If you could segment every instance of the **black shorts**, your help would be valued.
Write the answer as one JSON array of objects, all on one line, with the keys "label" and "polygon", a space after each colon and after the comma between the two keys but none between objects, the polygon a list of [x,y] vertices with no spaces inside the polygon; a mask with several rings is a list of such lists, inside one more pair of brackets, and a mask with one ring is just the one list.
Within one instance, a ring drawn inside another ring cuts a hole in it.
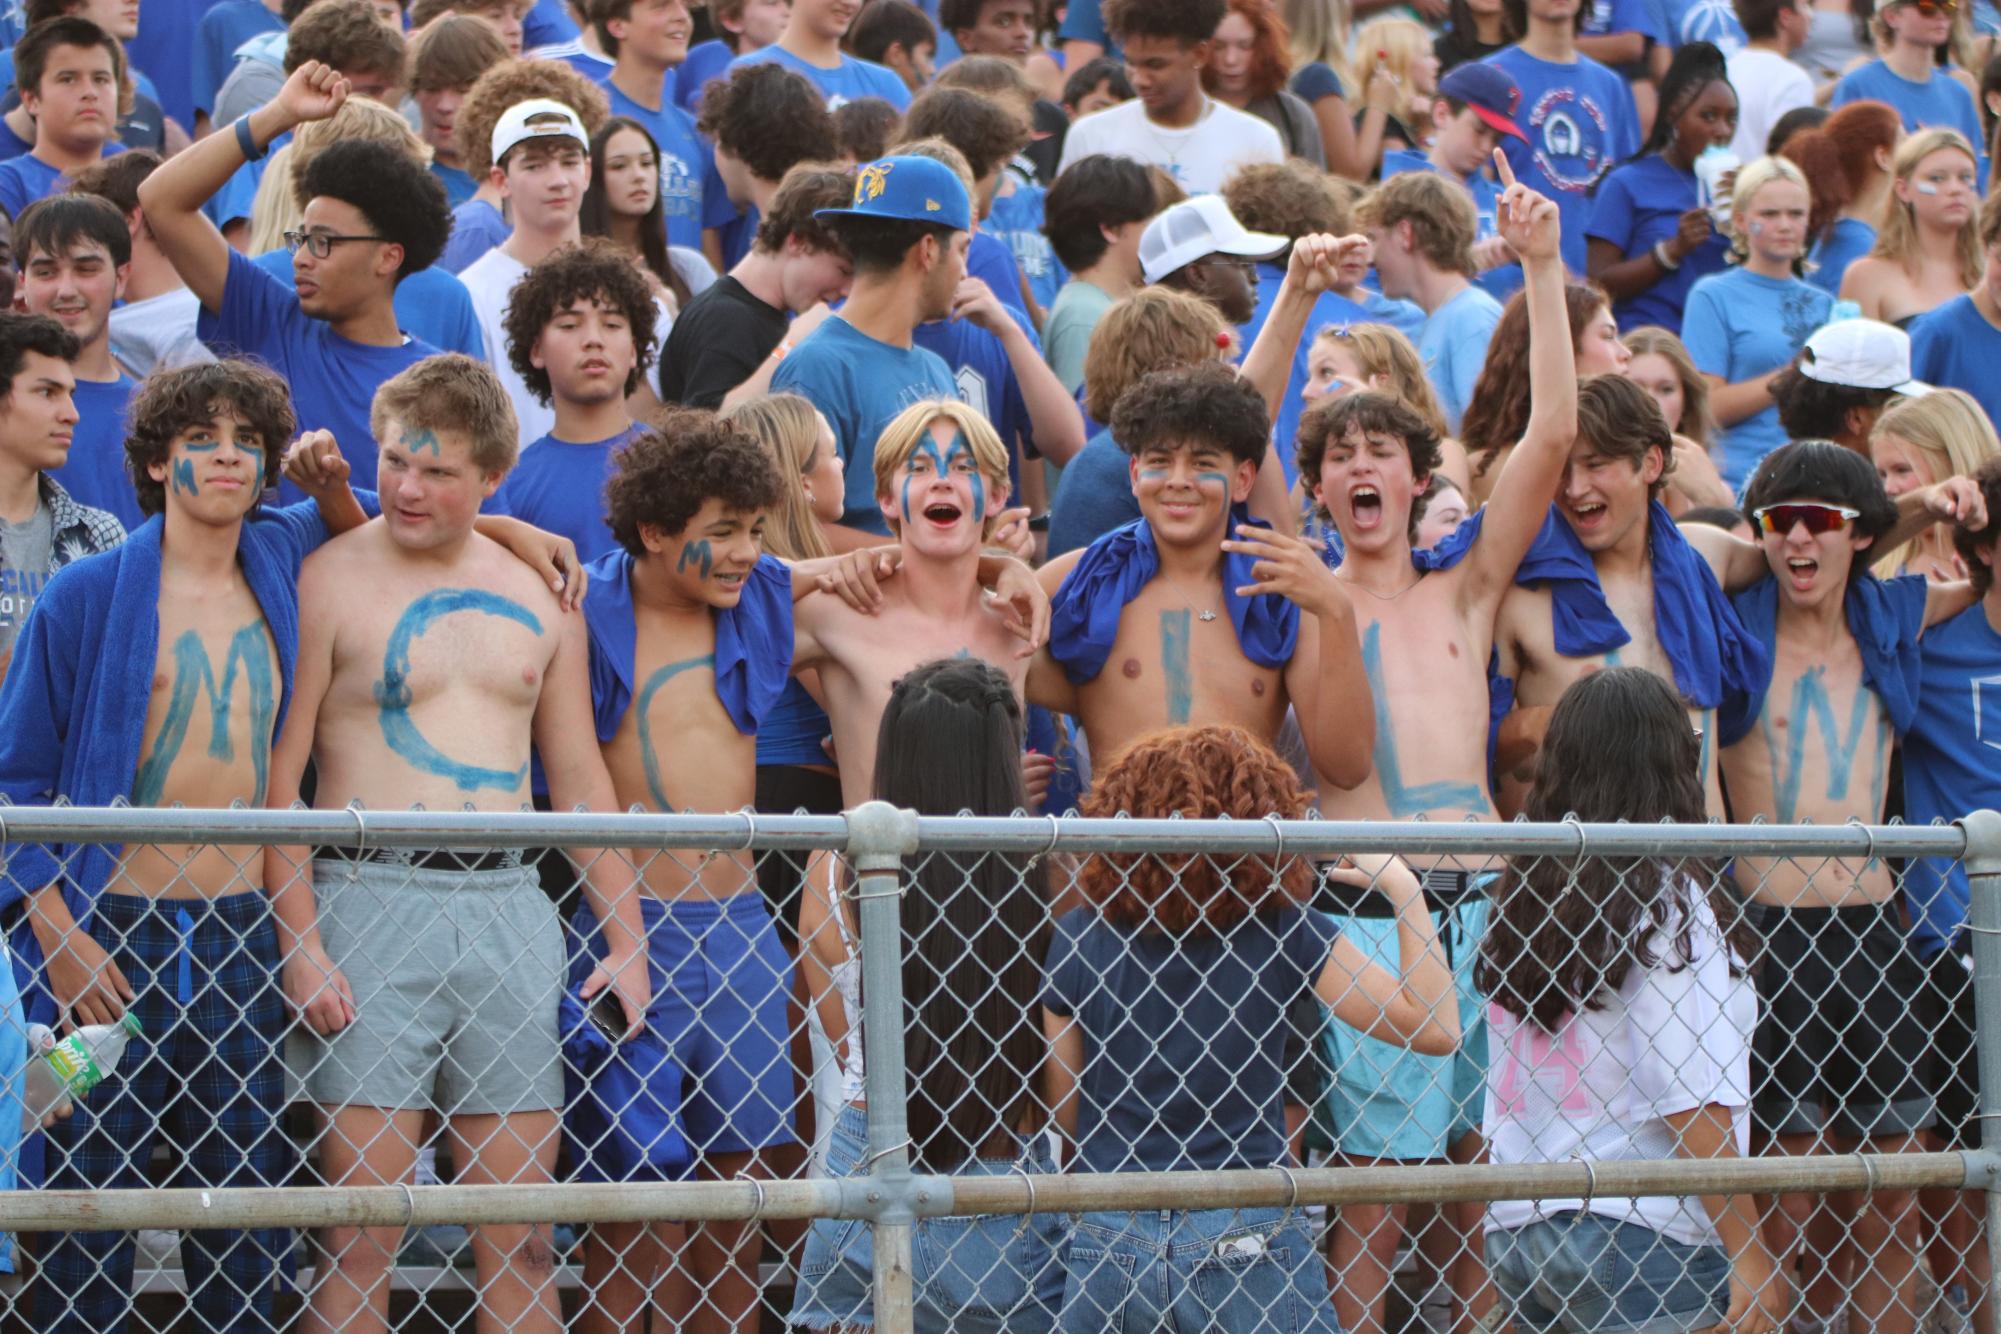
[{"label": "black shorts", "polygon": [[1752,903],[1749,918],[1762,937],[1757,977],[1761,1014],[1753,1045],[1753,1118],[1760,1129],[1773,1134],[1833,1134],[1861,1138],[1912,1133],[1930,1126],[1934,1116],[1926,1016],[1927,978],[1892,905],[1782,909]]},{"label": "black shorts", "polygon": [[[764,813],[790,815],[802,811],[811,814],[839,814],[843,809],[840,778],[802,765],[759,765],[756,773],[755,810]],[[796,955],[798,918],[809,853],[771,850],[758,855],[757,879],[782,942]]]},{"label": "black shorts", "polygon": [[1940,953],[1926,964],[1931,1051],[1931,1084],[1937,1106],[1934,1128],[1949,1149],[1972,1149],[1981,1147],[1973,974],[1968,956],[1950,948]]}]

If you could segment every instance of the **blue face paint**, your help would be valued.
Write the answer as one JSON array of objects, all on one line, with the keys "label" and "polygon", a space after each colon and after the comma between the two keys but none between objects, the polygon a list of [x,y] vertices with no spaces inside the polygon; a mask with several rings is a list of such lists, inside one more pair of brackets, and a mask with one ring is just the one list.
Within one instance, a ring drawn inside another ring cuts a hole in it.
[{"label": "blue face paint", "polygon": [[1169,475],[1169,470],[1158,468],[1142,468],[1139,473],[1141,480],[1165,480]]},{"label": "blue face paint", "polygon": [[[979,470],[977,459],[963,432],[956,432],[941,452],[936,442],[927,434],[920,439],[912,455],[911,464],[920,456],[930,460],[936,477],[949,479],[953,465],[963,457],[969,468],[968,477],[973,519],[978,520],[985,518],[986,508],[983,478]],[[917,480],[914,471],[906,464],[902,498],[902,514],[906,522],[912,521],[914,516],[911,494],[912,482]]]},{"label": "blue face paint", "polygon": [[206,696],[211,715],[208,755],[230,763],[235,758],[228,728],[240,663],[248,693],[251,754],[255,777],[255,804],[264,801],[275,710],[274,669],[266,639],[264,622],[260,619],[248,623],[232,635],[219,688],[211,661],[196,631],[186,631],[173,643],[174,677],[167,709],[151,750],[140,763],[134,780],[132,801],[138,806],[158,805],[169,773],[183,746],[197,696]]},{"label": "blue face paint", "polygon": [[171,460],[169,464],[171,490],[193,496],[199,494],[192,459],[183,457]]},{"label": "blue face paint", "polygon": [[649,712],[653,697],[662,686],[682,672],[699,668],[713,669],[714,654],[668,663],[651,674],[636,697],[638,740],[649,795],[657,812],[668,812],[672,810],[662,784],[659,759],[652,738],[652,727]]},{"label": "blue face paint", "polygon": [[712,567],[712,554],[710,544],[707,540],[693,540],[685,543],[677,561],[676,573],[686,572],[690,565],[698,565],[700,578],[709,579]]},{"label": "blue face paint", "polygon": [[1227,475],[1219,472],[1197,472],[1196,477],[1197,485],[1208,484],[1213,484],[1227,490],[1229,486],[1229,479]]},{"label": "blue face paint", "polygon": [[1362,637],[1363,663],[1373,698],[1377,734],[1373,762],[1390,816],[1403,819],[1443,808],[1461,808],[1472,815],[1485,811],[1488,805],[1484,791],[1478,785],[1443,781],[1407,786],[1403,778],[1393,722],[1384,681],[1379,624],[1371,624]]},{"label": "blue face paint", "polygon": [[434,457],[441,456],[440,442],[435,432],[425,428],[413,434],[406,432],[401,439],[405,448],[412,454],[427,451]]},{"label": "blue face paint", "polygon": [[1791,723],[1783,754],[1771,726],[1769,709],[1759,720],[1772,770],[1775,816],[1780,823],[1794,823],[1804,767],[1804,747],[1809,720],[1818,729],[1827,758],[1826,799],[1845,799],[1867,712],[1867,685],[1857,686],[1844,738],[1838,734],[1839,724],[1823,681],[1825,669],[1817,666],[1805,670],[1794,684],[1791,706]]},{"label": "blue face paint", "polygon": [[409,716],[411,694],[408,683],[411,645],[439,618],[458,613],[478,613],[515,621],[540,636],[543,632],[539,621],[530,611],[509,599],[480,589],[435,589],[410,603],[392,629],[385,650],[382,676],[373,689],[384,739],[389,748],[419,771],[451,779],[462,791],[472,792],[488,786],[504,791],[516,789],[527,779],[527,763],[516,770],[491,769],[457,762],[436,749],[423,735]]},{"label": "blue face paint", "polygon": [[1190,643],[1191,613],[1186,610],[1161,612],[1160,617],[1160,631],[1162,662],[1166,684],[1168,723],[1177,725],[1189,723],[1192,711],[1192,678],[1190,664]]}]

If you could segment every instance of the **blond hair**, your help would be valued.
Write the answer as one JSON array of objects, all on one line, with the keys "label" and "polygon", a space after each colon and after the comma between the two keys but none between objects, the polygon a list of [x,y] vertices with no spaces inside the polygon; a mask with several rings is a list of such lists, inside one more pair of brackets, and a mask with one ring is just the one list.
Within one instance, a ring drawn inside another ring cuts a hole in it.
[{"label": "blond hair", "polygon": [[1414,71],[1420,60],[1433,54],[1433,34],[1423,24],[1395,13],[1386,13],[1370,18],[1355,29],[1352,45],[1372,67],[1379,52],[1382,66],[1396,81],[1403,93],[1404,103],[1396,113],[1408,123],[1415,115],[1428,123],[1430,105],[1437,95],[1435,87],[1430,94],[1418,94]]},{"label": "blond hair", "polygon": [[1680,381],[1683,395],[1683,414],[1675,432],[1707,450],[1718,428],[1710,403],[1710,387],[1708,381],[1697,368],[1680,338],[1669,330],[1658,326],[1643,326],[1624,336],[1622,341],[1634,358],[1644,355],[1658,355],[1670,363]]},{"label": "blond hair", "polygon": [[1344,93],[1355,85],[1351,60],[1353,42],[1351,0],[1284,0],[1283,15],[1290,38],[1291,64],[1295,72],[1311,62],[1324,63],[1336,74]]},{"label": "blond hair", "polygon": [[1394,395],[1423,420],[1441,440],[1451,434],[1420,355],[1405,335],[1394,327],[1376,323],[1324,326],[1314,337],[1314,344],[1337,345],[1350,353],[1366,378],[1380,377],[1385,383],[1375,388]]},{"label": "blond hair", "polygon": [[[1913,277],[1920,250],[1914,204],[1901,201],[1893,194],[1886,200],[1883,219],[1870,257],[1892,260]],[[1907,136],[1899,144],[1892,159],[1892,176],[1906,187],[1924,159],[1936,153],[1950,150],[1964,154],[1977,169],[1979,159],[1968,139],[1955,130],[1935,126]],[[1980,282],[1984,266],[1979,208],[1975,208],[1959,228],[1954,240],[1961,287],[1970,290]]]},{"label": "blond hair", "polygon": [[[892,496],[897,476],[928,437],[929,425],[941,419],[950,420],[970,444],[978,472],[986,479],[990,492],[984,529],[990,533],[1001,507],[995,498],[1004,499],[1010,490],[1010,458],[1008,450],[986,418],[958,399],[924,399],[904,409],[884,429],[875,446],[873,462],[878,497]],[[894,532],[901,526],[896,518],[888,519]]]},{"label": "blond hair", "polygon": [[1238,340],[1234,329],[1209,302],[1185,292],[1152,285],[1138,291],[1111,306],[1091,335],[1085,361],[1086,409],[1098,422],[1108,422],[1121,395],[1151,372],[1233,357]]},{"label": "blond hair", "polygon": [[260,180],[252,208],[249,254],[261,254],[285,245],[284,233],[301,227],[306,202],[301,186],[310,163],[331,144],[352,140],[381,143],[408,153],[420,165],[429,167],[433,151],[396,110],[368,98],[350,97],[331,117],[298,125],[291,141],[275,154]]},{"label": "blond hair", "polygon": [[[1758,191],[1777,180],[1797,185],[1807,194],[1810,210],[1812,195],[1811,186],[1798,166],[1788,159],[1765,155],[1744,166],[1737,174],[1731,199],[1730,252],[1736,262],[1741,263],[1749,258],[1748,241],[1738,225]],[[1805,249],[1802,245],[1802,253],[1791,262],[1796,275],[1804,272]]]},{"label": "blond hair", "polygon": [[519,450],[518,424],[510,399],[495,373],[486,363],[456,352],[425,358],[380,385],[371,404],[370,427],[378,442],[385,438],[392,421],[406,432],[462,432],[469,438],[471,462],[483,473],[503,474],[512,468]]},{"label": "blond hair", "polygon": [[[1870,435],[1871,444],[1887,435],[1907,443],[1928,465],[1935,481],[1975,475],[1984,463],[2001,456],[2001,439],[1978,401],[1958,389],[1936,389],[1920,396],[1895,399],[1876,420]],[[1908,542],[1879,555],[1871,564],[1900,572],[1916,554],[1916,542]]]},{"label": "blond hair", "polygon": [[813,559],[834,554],[809,502],[802,483],[817,461],[822,417],[809,399],[792,392],[776,392],[749,397],[721,415],[724,420],[759,440],[774,456],[786,481],[780,501],[769,515],[764,546],[773,554],[788,561]]}]

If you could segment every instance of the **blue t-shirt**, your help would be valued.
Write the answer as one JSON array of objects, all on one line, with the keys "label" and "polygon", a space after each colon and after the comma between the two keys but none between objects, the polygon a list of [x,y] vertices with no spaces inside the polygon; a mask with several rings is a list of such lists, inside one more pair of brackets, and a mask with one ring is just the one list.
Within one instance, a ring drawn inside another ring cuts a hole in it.
[{"label": "blue t-shirt", "polygon": [[1816,242],[1809,256],[1808,281],[1837,296],[1847,268],[1855,261],[1866,256],[1876,243],[1876,231],[1871,225],[1856,219],[1838,218],[1826,238]]},{"label": "blue t-shirt", "polygon": [[608,79],[615,64],[614,60],[585,48],[578,39],[552,44],[544,48],[526,49],[530,58],[551,60],[566,64],[586,79],[601,84]]},{"label": "blue t-shirt", "polygon": [[1077,40],[1094,43],[1103,48],[1106,55],[1116,57],[1120,55],[1120,49],[1111,39],[1102,17],[1100,0],[1070,0],[1058,33],[1059,41]]},{"label": "blue t-shirt", "polygon": [[1728,57],[1748,44],[1748,37],[1730,0],[1654,0],[1654,7],[1671,44],[1676,48],[1700,41],[1706,41],[1715,45]]},{"label": "blue t-shirt", "polygon": [[472,198],[479,185],[466,171],[433,160],[429,168],[444,187],[448,206],[454,210]]},{"label": "blue t-shirt", "polygon": [[849,101],[870,97],[886,100],[900,111],[908,110],[912,95],[901,78],[887,67],[844,54],[838,66],[828,69],[812,64],[774,44],[732,60],[730,68],[761,62],[777,63],[808,78],[826,95],[829,110],[837,109]]},{"label": "blue t-shirt", "polygon": [[[29,152],[0,162],[0,206],[10,218],[18,217],[22,209],[34,202],[67,188],[68,178],[60,169],[46,163]],[[108,157],[125,150],[123,146],[114,142],[107,142],[101,156]]]},{"label": "blue t-shirt", "polygon": [[[1697,369],[1732,384],[1756,378],[1791,362],[1808,337],[1827,321],[1833,300],[1826,292],[1798,278],[1772,279],[1736,267],[1700,280],[1690,289],[1682,329],[1683,340]],[[1721,431],[1718,467],[1733,492],[1740,491],[1765,456],[1788,441],[1775,404]]]},{"label": "blue t-shirt", "polygon": [[[1641,256],[1677,233],[1681,215],[1699,205],[1699,185],[1693,172],[1684,172],[1655,153],[1613,169],[1600,184],[1586,236],[1618,245],[1622,260]],[[1729,244],[1721,234],[1714,233],[1682,261],[1680,267],[1635,296],[1614,302],[1614,314],[1622,332],[1653,324],[1679,333],[1688,292],[1696,280],[1724,269]]]},{"label": "blue t-shirt", "polygon": [[1502,313],[1502,306],[1492,295],[1471,284],[1436,309],[1428,318],[1415,344],[1445,413],[1450,430],[1456,434],[1487,355],[1489,341]]},{"label": "blue t-shirt", "polygon": [[1970,294],[1960,295],[1920,316],[1908,327],[1912,342],[1912,375],[1933,386],[1961,389],[1975,398],[1992,421],[2001,421],[2001,375],[1996,375],[1996,367],[2001,365],[2001,332],[1979,310]]},{"label": "blue t-shirt", "polygon": [[1043,234],[1045,187],[1010,173],[1014,193],[995,197],[990,214],[980,225],[982,234],[992,235],[1008,248],[1036,303],[1047,311],[1069,275],[1057,258],[1047,237]]},{"label": "blue t-shirt", "polygon": [[1638,32],[1651,44],[1665,44],[1669,39],[1660,17],[1645,0],[1592,0],[1586,7],[1586,16],[1581,35],[1590,36],[1614,35]]},{"label": "blue t-shirt", "polygon": [[1294,72],[1290,80],[1289,90],[1306,102],[1310,106],[1328,98],[1345,98],[1345,90],[1337,73],[1326,62],[1314,61],[1301,66]]},{"label": "blue t-shirt", "polygon": [[887,536],[889,530],[877,504],[873,459],[874,444],[892,419],[912,403],[929,398],[955,398],[956,384],[950,369],[936,353],[919,346],[904,349],[873,339],[836,314],[822,322],[780,362],[770,382],[773,392],[790,390],[806,397],[826,417],[835,434],[845,469],[843,524]]},{"label": "blue t-shirt", "polygon": [[580,35],[579,30],[566,11],[563,0],[537,0],[523,21],[523,36],[524,50],[538,46],[576,39]]},{"label": "blue t-shirt", "polygon": [[[1314,336],[1323,327],[1372,322],[1374,318],[1367,308],[1330,291],[1317,297],[1294,354],[1292,368],[1274,427],[1278,453],[1289,486],[1294,479],[1293,441],[1306,405],[1301,395],[1310,377],[1309,356]],[[1255,266],[1256,303],[1251,320],[1239,329],[1239,358],[1247,356],[1268,317],[1285,274],[1282,265],[1263,261]]]},{"label": "blue t-shirt", "polygon": [[[1473,199],[1476,215],[1476,241],[1485,241],[1498,234],[1497,215],[1500,185],[1482,170],[1462,182]],[[1476,275],[1473,280],[1476,286],[1503,302],[1524,284],[1520,264],[1510,263],[1486,270]],[[1382,180],[1408,171],[1432,171],[1437,170],[1422,150],[1398,149],[1384,153]]]},{"label": "blue t-shirt", "polygon": [[1900,113],[1907,133],[1931,126],[1942,126],[1960,131],[1979,152],[1985,141],[1972,95],[1956,80],[1941,71],[1935,71],[1925,83],[1916,83],[1892,71],[1884,60],[1879,58],[1848,72],[1837,81],[1829,105],[1837,109],[1854,101],[1871,100],[1888,103]]},{"label": "blue t-shirt", "polygon": [[788,681],[782,695],[762,719],[756,738],[756,761],[759,766],[815,764],[824,765],[831,761],[821,742],[831,734],[831,725],[827,716],[797,679]]},{"label": "blue t-shirt", "polygon": [[452,230],[437,266],[455,275],[507,239],[511,232],[501,211],[491,203],[475,198],[455,208],[452,215]]},{"label": "blue t-shirt", "polygon": [[712,39],[690,47],[683,61],[675,70],[677,105],[692,115],[698,115],[700,102],[708,83],[724,75],[736,54],[729,45],[720,39]]},{"label": "blue t-shirt", "polygon": [[246,41],[263,33],[285,31],[284,21],[260,0],[221,0],[201,18],[196,32],[194,62],[190,77],[190,90],[194,107],[205,112],[213,109],[216,94],[233,67],[237,49]]},{"label": "blue t-shirt", "polygon": [[[1984,603],[1978,603],[1946,622],[1929,628],[1920,642],[1922,673],[1916,719],[1903,738],[1905,820],[1912,824],[1957,820],[1972,810],[2001,808],[2001,634],[1994,629]],[[1963,863],[1941,859],[1914,859],[1907,864],[1903,890],[1912,916],[1912,936],[1921,955],[1932,956],[1952,944],[1968,916],[1969,890]]]},{"label": "blue t-shirt", "polygon": [[970,240],[966,263],[967,276],[983,280],[995,296],[1012,310],[1025,316],[1026,311],[1021,290],[1020,273],[1012,253],[1004,241],[984,230],[975,230]]},{"label": "blue t-shirt", "polygon": [[[220,356],[239,354],[259,358],[289,382],[299,430],[329,429],[350,466],[353,487],[376,490],[377,450],[369,415],[374,394],[382,383],[438,350],[415,338],[389,348],[362,344],[336,334],[326,322],[303,314],[293,291],[246,256],[231,249],[221,308],[203,308],[197,322],[197,336]],[[288,481],[280,489],[282,504],[306,498]]]},{"label": "blue t-shirt", "polygon": [[[440,351],[457,352],[486,361],[485,341],[468,291],[457,277],[435,266],[408,274],[397,286],[392,303],[401,330]],[[296,280],[290,252],[280,249],[255,257],[256,264],[295,291]]]},{"label": "blue t-shirt", "polygon": [[607,439],[588,443],[567,442],[548,434],[525,448],[497,492],[481,507],[484,513],[511,516],[570,539],[586,564],[619,548],[607,522],[604,491],[615,451],[633,435],[633,427]]},{"label": "blue t-shirt", "polygon": [[1081,1103],[1076,1136],[1080,1169],[1094,1172],[1200,1170],[1268,1166],[1286,1156],[1283,1057],[1290,1030],[1289,1013],[1323,973],[1340,930],[1332,916],[1288,904],[1251,915],[1225,932],[1141,930],[1111,924],[1093,907],[1077,908],[1059,918],[1048,949],[1042,1005],[1054,1015],[1074,1017],[1084,1033],[1088,1058],[1080,1080]]},{"label": "blue t-shirt", "polygon": [[[946,364],[955,382],[956,396],[980,413],[994,428],[1009,452],[1011,492],[1020,495],[1018,439],[1032,455],[1034,444],[1031,420],[1017,377],[1000,338],[970,321],[948,319],[921,324],[913,332],[913,344],[936,353]],[[1011,315],[1040,352],[1040,345],[1026,316],[1010,310]]]},{"label": "blue t-shirt", "polygon": [[1516,47],[1508,47],[1488,59],[1515,79],[1521,93],[1515,120],[1528,137],[1526,142],[1508,136],[1502,140],[1515,176],[1557,203],[1562,216],[1562,258],[1574,274],[1586,272],[1585,225],[1591,212],[1591,193],[1614,165],[1636,154],[1641,145],[1638,117],[1628,83],[1609,68],[1581,54],[1572,65],[1543,61]]},{"label": "blue t-shirt", "polygon": [[1047,549],[1049,559],[1089,545],[1106,534],[1144,516],[1132,492],[1130,457],[1116,442],[1108,428],[1096,433],[1063,469],[1051,502]]},{"label": "blue t-shirt", "polygon": [[67,461],[49,474],[80,503],[111,512],[130,533],[145,521],[126,462],[126,409],[137,382],[120,373],[116,381],[104,382],[76,379],[74,397],[78,416]]},{"label": "blue t-shirt", "polygon": [[0,120],[0,161],[5,161],[29,153],[32,149],[32,143],[21,138],[4,120]]},{"label": "blue t-shirt", "polygon": [[613,115],[627,117],[644,126],[659,148],[659,196],[666,221],[669,243],[700,250],[704,223],[704,193],[713,179],[717,192],[723,189],[716,175],[712,151],[696,132],[693,118],[668,98],[656,111],[643,107],[610,82],[603,85]]},{"label": "blue t-shirt", "polygon": [[187,128],[193,124],[191,81],[196,33],[199,19],[217,0],[182,0],[178,3],[155,3],[141,6],[137,32],[130,45],[135,64],[154,78],[158,86],[154,94],[166,113]]}]

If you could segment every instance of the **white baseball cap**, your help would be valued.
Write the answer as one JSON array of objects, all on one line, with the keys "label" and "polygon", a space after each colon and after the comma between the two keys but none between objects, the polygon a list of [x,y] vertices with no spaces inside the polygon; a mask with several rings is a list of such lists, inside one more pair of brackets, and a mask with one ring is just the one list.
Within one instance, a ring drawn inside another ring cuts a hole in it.
[{"label": "white baseball cap", "polygon": [[588,152],[589,137],[575,111],[562,103],[547,98],[526,100],[508,108],[495,125],[491,139],[491,161],[498,165],[509,150],[527,140],[550,137],[572,137]]},{"label": "white baseball cap", "polygon": [[1911,397],[1929,393],[1932,387],[1911,377],[1911,340],[1906,332],[1884,322],[1859,317],[1826,324],[1807,339],[1800,357],[1800,373],[1821,383],[1890,391]]},{"label": "white baseball cap", "polygon": [[1138,254],[1144,279],[1150,285],[1198,260],[1217,253],[1251,259],[1273,257],[1292,243],[1285,236],[1248,231],[1232,214],[1220,196],[1198,195],[1173,205],[1150,220],[1139,239]]}]

